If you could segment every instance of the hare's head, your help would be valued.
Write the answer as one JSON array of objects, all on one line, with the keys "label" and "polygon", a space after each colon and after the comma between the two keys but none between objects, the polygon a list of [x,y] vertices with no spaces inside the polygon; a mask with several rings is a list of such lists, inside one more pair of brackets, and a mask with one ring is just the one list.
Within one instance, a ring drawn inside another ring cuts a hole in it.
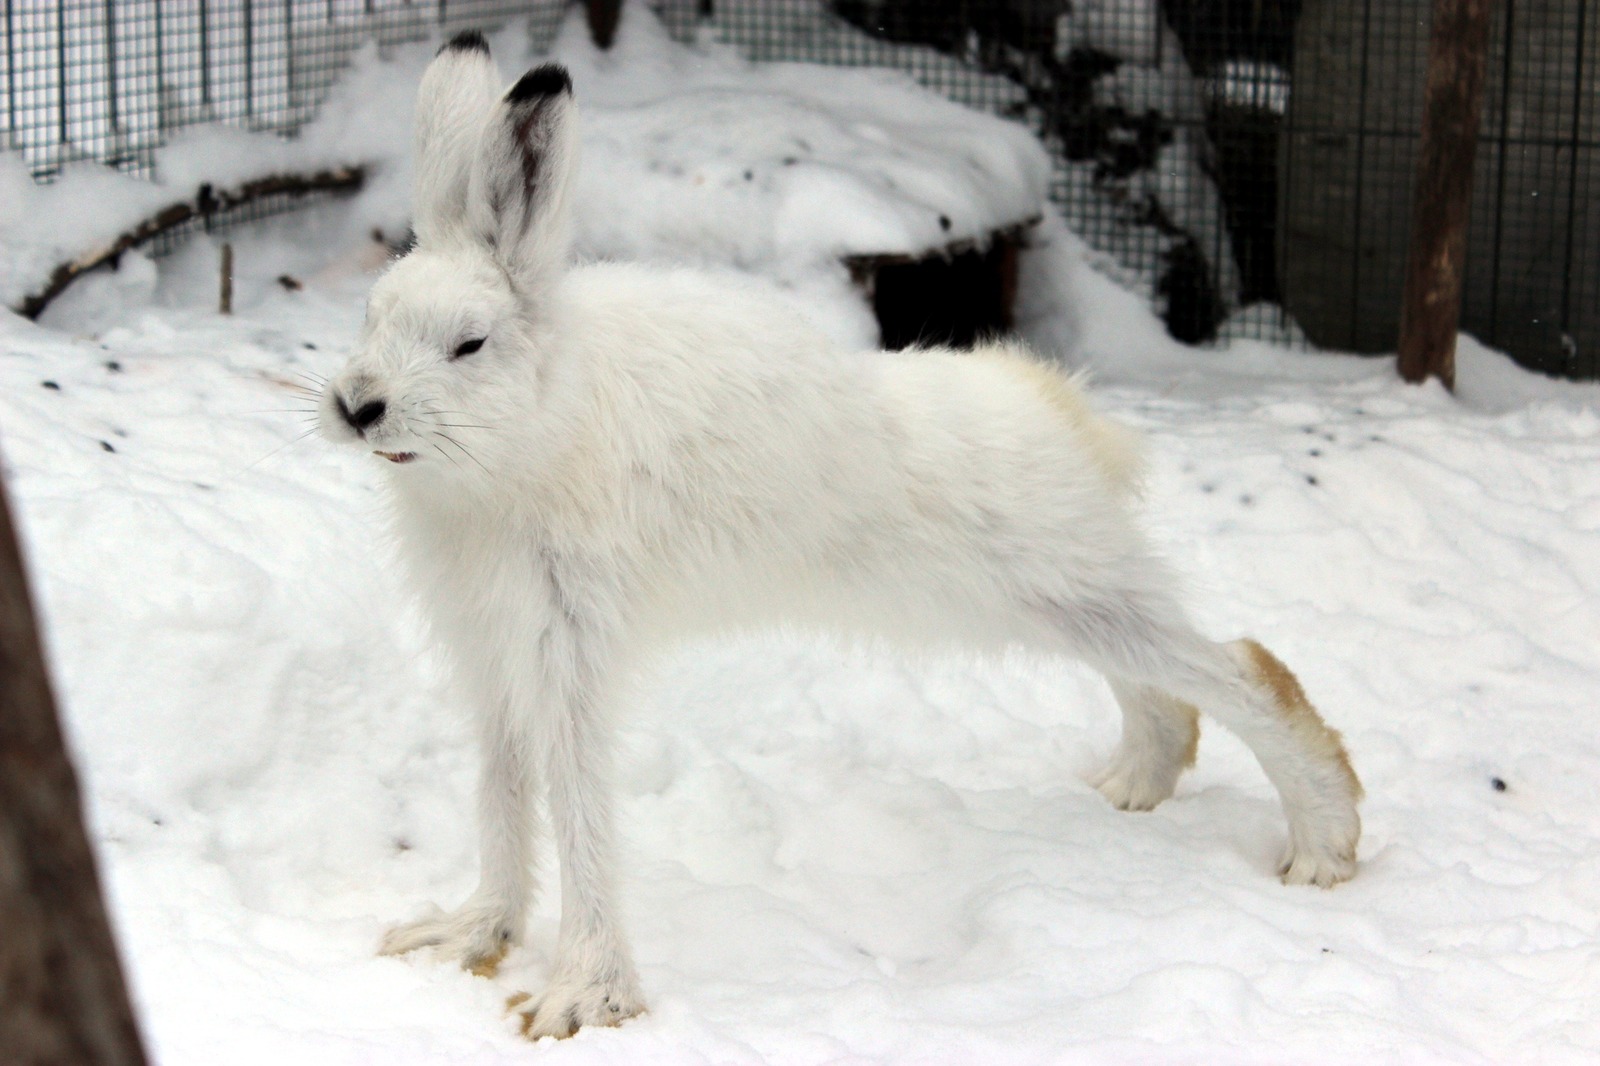
[{"label": "hare's head", "polygon": [[446,43],[423,75],[417,101],[414,249],[394,263],[372,289],[358,352],[326,388],[319,411],[324,435],[399,463],[465,464],[473,457],[462,441],[493,426],[540,380],[540,338],[547,298],[568,257],[566,191],[574,162],[574,110],[568,73],[556,64],[532,69],[506,92],[483,36],[468,32]]}]

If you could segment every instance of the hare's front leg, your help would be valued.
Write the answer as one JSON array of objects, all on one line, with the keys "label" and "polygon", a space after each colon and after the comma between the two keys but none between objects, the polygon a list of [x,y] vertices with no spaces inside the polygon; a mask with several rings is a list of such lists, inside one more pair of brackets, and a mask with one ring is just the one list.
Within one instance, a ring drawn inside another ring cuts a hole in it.
[{"label": "hare's front leg", "polygon": [[383,939],[382,954],[398,954],[430,946],[480,976],[492,976],[509,948],[520,941],[534,887],[532,814],[533,752],[529,737],[503,699],[490,701],[481,718],[482,763],[478,794],[481,874],[478,887],[460,908],[448,913],[435,909],[429,916],[394,928]]},{"label": "hare's front leg", "polygon": [[610,778],[610,735],[601,701],[602,681],[608,672],[600,663],[592,628],[575,619],[568,603],[561,619],[548,625],[540,641],[540,665],[547,694],[538,716],[545,754],[549,807],[560,865],[562,912],[550,983],[542,995],[517,1000],[524,1034],[533,1040],[546,1036],[567,1037],[582,1026],[615,1025],[645,1010],[635,969],[616,911]]}]

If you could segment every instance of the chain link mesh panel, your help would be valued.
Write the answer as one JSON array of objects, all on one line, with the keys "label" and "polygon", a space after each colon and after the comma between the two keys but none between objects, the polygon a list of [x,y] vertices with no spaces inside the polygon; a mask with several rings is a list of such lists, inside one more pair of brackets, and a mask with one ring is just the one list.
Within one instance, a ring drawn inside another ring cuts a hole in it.
[{"label": "chain link mesh panel", "polygon": [[533,19],[548,41],[567,6],[558,0],[6,0],[3,11],[4,54],[0,54],[0,115],[8,146],[20,152],[33,173],[45,179],[67,162],[89,158],[144,176],[154,172],[157,149],[171,130],[194,123],[221,122],[255,130],[291,133],[309,119],[362,40],[375,39],[382,45],[429,39],[460,28],[497,26],[513,16]]}]

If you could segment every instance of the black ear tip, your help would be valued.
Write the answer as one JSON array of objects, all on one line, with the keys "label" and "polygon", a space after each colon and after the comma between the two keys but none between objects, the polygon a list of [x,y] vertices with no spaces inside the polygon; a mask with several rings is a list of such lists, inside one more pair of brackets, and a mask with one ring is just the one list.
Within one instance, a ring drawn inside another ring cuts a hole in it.
[{"label": "black ear tip", "polygon": [[457,34],[441,46],[437,54],[442,54],[447,51],[452,52],[479,52],[486,56],[490,53],[489,44],[483,34],[475,30],[469,30]]},{"label": "black ear tip", "polygon": [[520,103],[572,92],[571,79],[566,69],[561,64],[543,64],[525,73],[506,95],[507,103]]}]

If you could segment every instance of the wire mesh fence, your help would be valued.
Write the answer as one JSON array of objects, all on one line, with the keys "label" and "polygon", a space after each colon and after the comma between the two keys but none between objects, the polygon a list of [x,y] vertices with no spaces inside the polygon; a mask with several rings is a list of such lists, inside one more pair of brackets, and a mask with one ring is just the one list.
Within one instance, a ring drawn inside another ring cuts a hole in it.
[{"label": "wire mesh fence", "polygon": [[[1541,371],[1594,378],[1600,347],[1600,290],[1593,260],[1600,224],[1592,205],[1600,191],[1595,168],[1600,122],[1595,107],[1600,81],[1600,6],[1590,0],[1504,0],[1496,13],[1470,223],[1462,327]],[[1404,262],[1427,40],[1428,0],[1363,0],[1357,21],[1341,21],[1335,3],[1307,0],[1297,33],[1295,84],[1284,140],[1284,302],[1315,341],[1332,346],[1378,351],[1392,345],[1398,322],[1397,294]]]},{"label": "wire mesh fence", "polygon": [[[1362,351],[1392,351],[1398,327],[1431,0],[657,0],[651,6],[680,39],[719,39],[754,59],[897,67],[952,99],[1030,124],[1056,159],[1052,197],[1076,231],[1120,266],[1121,279],[1145,292],[1175,337],[1198,344],[1243,335]],[[308,119],[360,41],[392,43],[530,17],[535,41],[549,41],[568,4],[552,0],[7,0],[0,101],[8,141],[40,176],[82,157],[149,174],[167,131],[190,122],[218,121],[289,134]],[[1600,171],[1600,0],[1502,0],[1497,10],[1471,224],[1463,328],[1548,373],[1594,378],[1600,353]]]},{"label": "wire mesh fence", "polygon": [[383,45],[428,39],[456,29],[496,25],[513,16],[533,19],[550,39],[566,5],[557,0],[6,0],[3,10],[4,51],[0,59],[0,114],[9,147],[20,152],[34,174],[47,178],[66,163],[87,158],[143,175],[154,171],[157,150],[174,128],[215,121],[287,135],[309,120],[357,46],[368,39]]},{"label": "wire mesh fence", "polygon": [[[822,7],[809,0],[719,0],[714,30],[755,58],[898,65],[952,98],[1027,121],[1049,144],[1057,165],[1052,196],[1078,233],[1114,258],[1159,309],[1173,335],[1193,343],[1245,335],[1359,351],[1392,351],[1397,337],[1431,14],[1431,0],[839,0]],[[1476,172],[1462,327],[1547,374],[1594,378],[1600,353],[1600,281],[1594,255],[1600,244],[1600,3],[1595,0],[1500,0],[1491,48],[1490,79]]]}]

